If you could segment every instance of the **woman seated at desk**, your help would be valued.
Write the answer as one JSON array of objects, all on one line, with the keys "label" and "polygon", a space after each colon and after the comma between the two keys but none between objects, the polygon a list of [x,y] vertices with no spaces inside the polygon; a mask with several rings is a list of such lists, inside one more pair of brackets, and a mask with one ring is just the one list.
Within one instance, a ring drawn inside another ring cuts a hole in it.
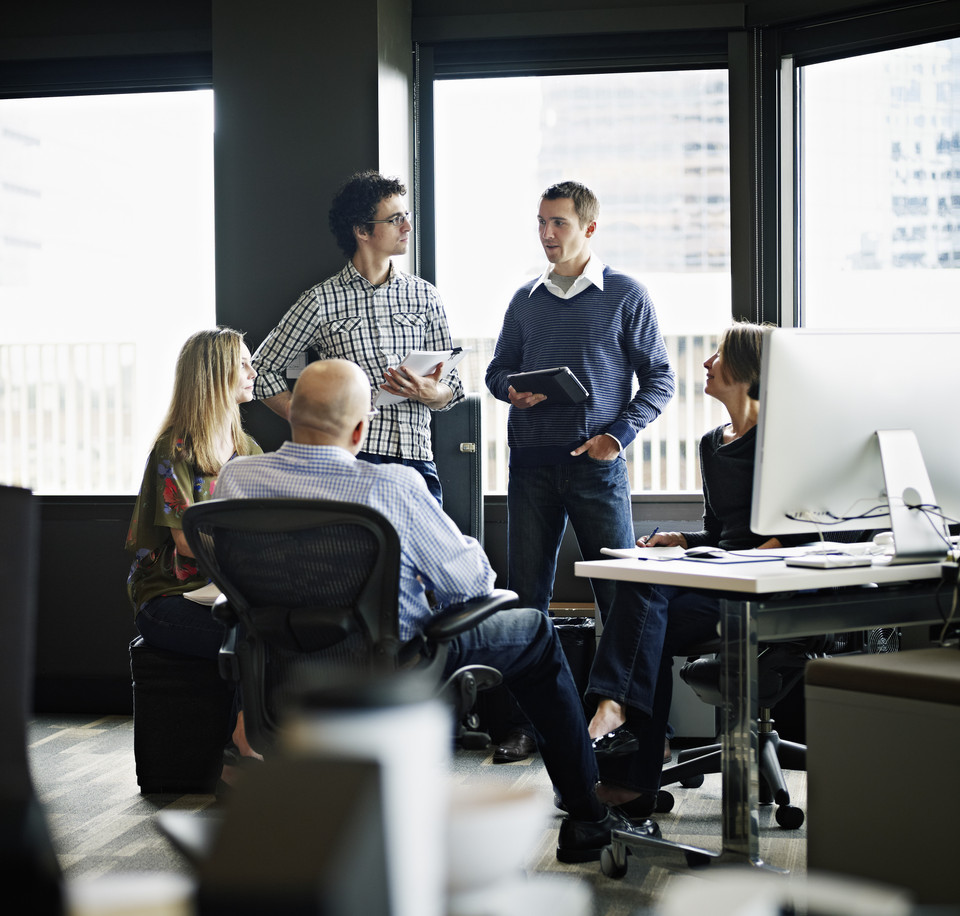
[{"label": "woman seated at desk", "polygon": [[[652,813],[659,787],[668,715],[672,697],[673,655],[717,636],[720,593],[669,586],[618,581],[613,605],[603,627],[585,698],[597,708],[588,728],[600,766],[601,781],[597,796],[635,820],[645,820]],[[704,501],[703,530],[693,533],[668,532],[638,539],[637,546],[714,546],[729,550],[781,547],[781,540],[753,535],[749,526],[753,480],[763,327],[740,322],[723,331],[718,350],[703,364],[707,371],[704,392],[724,404],[730,421],[707,433],[699,442]]]}]

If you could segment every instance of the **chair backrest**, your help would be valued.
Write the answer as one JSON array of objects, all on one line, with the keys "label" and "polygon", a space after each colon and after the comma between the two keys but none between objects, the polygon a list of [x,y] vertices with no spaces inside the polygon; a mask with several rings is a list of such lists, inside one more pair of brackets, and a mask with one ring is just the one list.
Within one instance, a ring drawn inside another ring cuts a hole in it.
[{"label": "chair backrest", "polygon": [[209,501],[190,507],[183,516],[183,531],[202,569],[221,590],[241,625],[237,651],[248,735],[271,739],[290,701],[319,671],[328,674],[338,668],[395,669],[400,648],[398,610],[400,547],[396,531],[381,513],[360,504],[302,499],[239,499]]}]

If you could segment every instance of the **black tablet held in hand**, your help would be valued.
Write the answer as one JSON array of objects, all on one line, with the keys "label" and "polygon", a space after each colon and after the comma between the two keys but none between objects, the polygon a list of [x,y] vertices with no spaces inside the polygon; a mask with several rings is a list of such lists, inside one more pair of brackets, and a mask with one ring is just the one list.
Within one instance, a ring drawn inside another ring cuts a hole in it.
[{"label": "black tablet held in hand", "polygon": [[552,399],[558,402],[577,404],[589,397],[589,393],[569,368],[564,366],[547,369],[513,374],[506,378],[517,392],[528,392],[545,394],[548,400]]}]

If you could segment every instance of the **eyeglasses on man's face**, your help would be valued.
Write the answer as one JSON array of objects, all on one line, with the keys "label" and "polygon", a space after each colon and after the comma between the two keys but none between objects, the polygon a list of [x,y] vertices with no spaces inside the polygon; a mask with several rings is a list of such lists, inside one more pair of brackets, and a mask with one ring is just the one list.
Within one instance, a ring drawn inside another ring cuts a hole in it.
[{"label": "eyeglasses on man's face", "polygon": [[375,219],[367,221],[372,224],[390,224],[399,229],[405,222],[409,220],[410,215],[409,211],[406,211],[385,219]]}]

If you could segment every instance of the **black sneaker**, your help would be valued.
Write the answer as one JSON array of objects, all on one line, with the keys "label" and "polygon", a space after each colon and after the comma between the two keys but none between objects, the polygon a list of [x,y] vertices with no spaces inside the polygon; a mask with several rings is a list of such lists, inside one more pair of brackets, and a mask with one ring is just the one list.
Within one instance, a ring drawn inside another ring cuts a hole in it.
[{"label": "black sneaker", "polygon": [[574,819],[569,816],[563,820],[560,826],[556,856],[561,863],[579,863],[599,860],[604,847],[610,844],[611,839],[610,832],[614,829],[620,829],[655,837],[660,837],[659,826],[653,821],[648,819],[640,824],[633,822],[623,814],[611,809],[603,819],[598,821],[587,821]]}]

